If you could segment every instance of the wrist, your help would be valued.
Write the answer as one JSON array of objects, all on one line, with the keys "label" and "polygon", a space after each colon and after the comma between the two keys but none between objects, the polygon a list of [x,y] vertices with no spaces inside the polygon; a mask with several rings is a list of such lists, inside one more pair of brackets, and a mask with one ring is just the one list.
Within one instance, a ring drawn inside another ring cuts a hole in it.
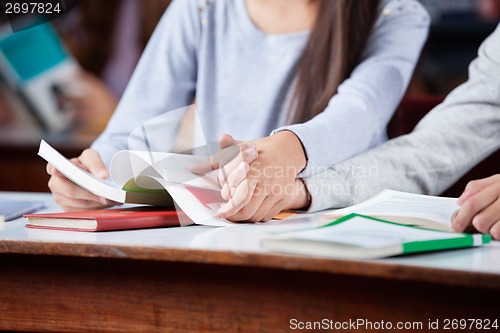
[{"label": "wrist", "polygon": [[294,167],[296,171],[296,174],[298,174],[306,167],[307,163],[307,158],[306,153],[301,141],[293,131],[285,130],[274,134],[280,142],[282,150],[286,157],[289,162],[288,164]]},{"label": "wrist", "polygon": [[304,183],[301,179],[296,179],[294,185],[294,193],[292,194],[289,206],[285,209],[307,210],[309,207],[311,202],[309,193]]}]

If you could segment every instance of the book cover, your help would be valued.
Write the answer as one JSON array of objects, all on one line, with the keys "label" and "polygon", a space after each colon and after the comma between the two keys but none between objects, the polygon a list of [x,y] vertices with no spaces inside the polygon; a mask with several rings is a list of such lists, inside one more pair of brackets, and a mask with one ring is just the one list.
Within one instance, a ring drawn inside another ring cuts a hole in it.
[{"label": "book cover", "polygon": [[44,203],[39,201],[14,200],[1,199],[0,202],[0,222],[13,220],[23,216],[23,214],[31,213],[44,207]]},{"label": "book cover", "polygon": [[395,223],[357,214],[351,214],[323,226],[265,237],[260,241],[263,247],[273,251],[307,255],[337,258],[366,259],[373,259],[412,253],[479,246],[490,242],[491,238],[489,235],[471,234],[460,233],[432,230],[419,227]]},{"label": "book cover", "polygon": [[69,129],[76,113],[72,110],[61,107],[57,101],[57,94],[68,86],[68,82],[74,81],[78,76],[80,69],[79,65],[64,46],[63,42],[53,27],[47,23],[13,33],[8,29],[0,29],[0,73],[7,84],[15,91],[27,110],[31,112],[34,118],[45,131],[52,132],[61,132]]},{"label": "book cover", "polygon": [[146,206],[148,207],[138,207],[118,209],[96,210],[83,211],[39,214],[25,214],[24,216],[28,221],[26,227],[30,228],[64,230],[87,231],[105,231],[135,229],[162,227],[172,227],[181,225],[181,220],[186,216],[179,216],[175,210],[171,209],[161,209],[154,207]]}]

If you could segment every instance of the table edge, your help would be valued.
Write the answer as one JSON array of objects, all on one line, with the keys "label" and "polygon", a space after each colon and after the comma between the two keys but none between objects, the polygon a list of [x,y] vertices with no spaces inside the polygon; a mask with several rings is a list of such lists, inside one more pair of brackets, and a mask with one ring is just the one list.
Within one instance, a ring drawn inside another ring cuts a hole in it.
[{"label": "table edge", "polygon": [[388,262],[384,262],[368,260],[353,260],[333,259],[274,253],[249,252],[163,247],[153,247],[122,245],[77,243],[60,243],[8,240],[0,240],[0,255],[38,255],[63,257],[103,258],[121,260],[134,260],[199,264],[244,267],[325,273],[335,275],[342,275],[428,283],[474,288],[500,290],[500,277],[494,273],[425,267]]}]

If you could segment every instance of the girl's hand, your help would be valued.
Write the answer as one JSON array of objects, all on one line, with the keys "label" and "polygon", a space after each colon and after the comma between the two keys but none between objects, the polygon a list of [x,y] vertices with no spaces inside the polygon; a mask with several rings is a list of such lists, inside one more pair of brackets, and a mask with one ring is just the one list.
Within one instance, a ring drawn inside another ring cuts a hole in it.
[{"label": "girl's hand", "polygon": [[[297,175],[306,166],[306,158],[300,140],[291,131],[283,131],[268,137],[253,141],[258,151],[257,155],[252,153],[251,145],[239,155],[241,160],[235,159],[220,170],[219,181],[223,181],[223,195],[230,200],[218,210],[218,216],[234,221],[268,221],[284,209],[301,208],[307,205],[307,192],[302,181],[296,179]],[[247,168],[246,163],[250,159],[254,159]]]},{"label": "girl's hand", "polygon": [[469,182],[460,198],[458,199],[458,203],[461,207],[459,211],[452,217],[452,226],[455,231],[462,232],[470,225],[483,234],[490,234],[495,239],[500,240],[500,173],[493,176],[479,180]]},{"label": "girl's hand", "polygon": [[[54,168],[51,164],[47,164],[47,173],[51,176],[48,185],[53,195],[55,201],[66,211],[88,210],[93,209],[101,209],[119,204],[109,200],[95,195],[77,185],[67,178]],[[81,168],[102,179],[110,177],[108,171],[97,152],[91,149],[86,149],[79,157],[70,160],[75,164]]]},{"label": "girl's hand", "polygon": [[219,169],[218,178],[219,183],[222,189],[226,180],[226,176],[233,171],[234,167],[238,165],[239,162],[245,162],[248,164],[252,162],[256,156],[252,158],[255,154],[251,153],[249,158],[248,152],[244,152],[251,146],[256,153],[256,146],[252,143],[245,143],[235,140],[229,134],[224,134],[219,139],[219,145],[221,150],[208,157],[204,158],[198,162],[189,166],[189,171],[195,174],[200,175]]}]

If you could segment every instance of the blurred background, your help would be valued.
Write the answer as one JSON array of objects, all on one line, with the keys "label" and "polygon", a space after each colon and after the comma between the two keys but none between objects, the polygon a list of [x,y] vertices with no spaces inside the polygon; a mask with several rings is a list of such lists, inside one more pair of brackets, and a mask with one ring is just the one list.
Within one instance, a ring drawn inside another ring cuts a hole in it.
[{"label": "blurred background", "polygon": [[[73,10],[49,23],[13,34],[4,17],[0,29],[0,191],[48,191],[44,161],[36,155],[40,139],[44,139],[68,157],[76,156],[93,141],[103,129],[123,93],[138,60],[149,38],[162,14],[169,4],[170,0],[80,0]],[[475,58],[478,46],[495,28],[500,19],[500,0],[420,0],[431,14],[432,24],[429,37],[407,93],[409,100],[428,101],[426,108],[438,102],[455,87],[467,79],[467,66]],[[179,144],[190,140],[189,121],[188,117],[180,133]],[[391,136],[400,135],[402,126],[398,123],[394,132]],[[413,124],[404,130],[411,130]]]},{"label": "blurred background", "polygon": [[417,94],[446,95],[458,85],[467,79],[467,66],[477,55],[477,50],[482,41],[494,30],[500,19],[500,0],[420,0],[431,16],[432,23],[428,40],[425,46],[418,66],[408,93]]}]

